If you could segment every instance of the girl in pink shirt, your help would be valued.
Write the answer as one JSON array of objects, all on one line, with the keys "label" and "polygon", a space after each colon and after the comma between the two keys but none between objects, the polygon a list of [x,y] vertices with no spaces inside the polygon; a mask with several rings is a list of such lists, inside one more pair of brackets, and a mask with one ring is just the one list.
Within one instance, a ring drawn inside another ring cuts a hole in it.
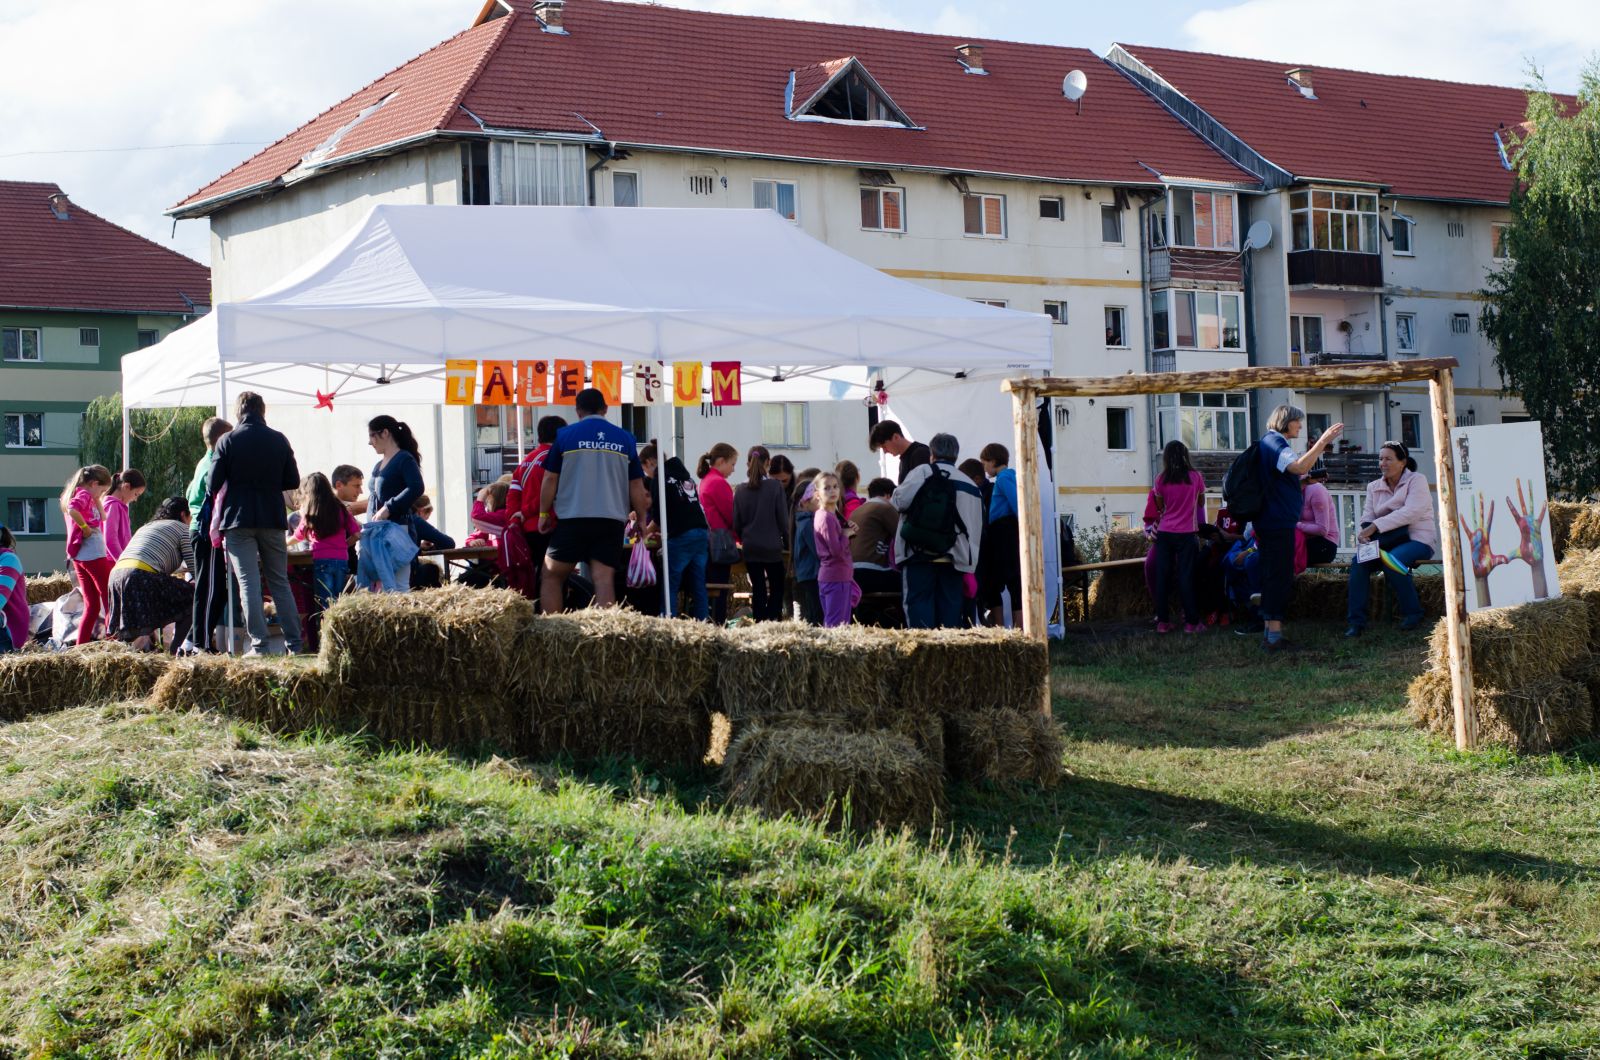
[{"label": "girl in pink shirt", "polygon": [[360,526],[334,492],[330,479],[320,471],[304,477],[300,487],[301,519],[292,537],[294,541],[310,541],[313,572],[314,596],[319,612],[326,609],[341,593],[349,577],[349,548],[360,537]]},{"label": "girl in pink shirt", "polygon": [[113,477],[111,489],[104,501],[105,529],[105,541],[109,558],[115,563],[121,556],[132,536],[129,508],[145,492],[146,482],[142,473],[134,469],[127,469]]},{"label": "girl in pink shirt", "polygon": [[1203,478],[1191,465],[1187,448],[1181,441],[1171,441],[1163,451],[1163,469],[1149,495],[1156,510],[1154,541],[1155,565],[1154,584],[1158,633],[1169,633],[1174,627],[1170,620],[1169,600],[1173,567],[1177,568],[1177,586],[1184,613],[1184,633],[1199,633],[1205,629],[1198,610],[1194,570],[1198,554],[1197,530],[1204,517],[1205,484]]},{"label": "girl in pink shirt", "polygon": [[111,487],[113,479],[109,470],[99,464],[80,468],[66,483],[60,503],[67,522],[66,552],[78,581],[84,604],[76,639],[77,644],[90,643],[101,619],[108,597],[108,581],[113,562],[108,555],[104,524],[103,498]]}]

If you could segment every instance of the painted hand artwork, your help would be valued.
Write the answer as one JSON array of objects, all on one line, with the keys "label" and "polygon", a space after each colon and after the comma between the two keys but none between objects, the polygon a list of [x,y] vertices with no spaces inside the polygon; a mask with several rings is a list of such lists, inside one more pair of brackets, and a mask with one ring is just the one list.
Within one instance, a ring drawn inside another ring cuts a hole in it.
[{"label": "painted hand artwork", "polygon": [[1548,512],[1548,503],[1542,504],[1537,512],[1533,512],[1533,504],[1538,499],[1533,481],[1528,482],[1525,496],[1523,480],[1517,479],[1518,503],[1514,504],[1508,496],[1505,503],[1520,532],[1519,543],[1510,554],[1511,559],[1519,559],[1528,564],[1531,570],[1535,599],[1546,599],[1549,595],[1544,564],[1543,524]]},{"label": "painted hand artwork", "polygon": [[1490,502],[1485,515],[1483,496],[1479,495],[1475,525],[1469,527],[1465,515],[1459,516],[1462,530],[1468,537],[1472,567],[1476,580],[1477,600],[1481,606],[1491,606],[1488,582],[1488,576],[1496,568],[1511,562],[1510,556],[1493,553],[1490,537],[1494,512],[1494,502]]},{"label": "painted hand artwork", "polygon": [[[1468,610],[1523,604],[1560,595],[1559,574],[1553,561],[1543,436],[1537,421],[1456,427],[1450,433],[1450,452],[1457,457],[1453,469],[1459,508],[1452,518],[1463,573],[1469,559],[1475,579],[1466,582]],[[1496,505],[1503,502],[1501,526],[1496,537],[1493,526]],[[1491,581],[1495,599],[1490,600]]]}]

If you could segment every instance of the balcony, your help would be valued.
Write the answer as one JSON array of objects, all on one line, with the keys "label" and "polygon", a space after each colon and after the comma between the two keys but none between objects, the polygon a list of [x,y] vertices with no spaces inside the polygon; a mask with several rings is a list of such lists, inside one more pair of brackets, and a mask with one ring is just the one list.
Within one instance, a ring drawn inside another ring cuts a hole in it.
[{"label": "balcony", "polygon": [[[1329,453],[1324,455],[1323,462],[1328,469],[1330,488],[1345,487],[1362,487],[1379,477],[1377,453],[1360,452]],[[1191,452],[1191,461],[1194,468],[1202,474],[1209,485],[1217,489],[1225,479],[1232,462],[1238,454],[1234,452],[1197,452]]]},{"label": "balcony", "polygon": [[1381,257],[1376,254],[1323,250],[1303,250],[1287,253],[1288,278],[1290,286],[1359,287],[1379,288],[1383,286]]},{"label": "balcony", "polygon": [[1383,362],[1387,359],[1381,352],[1343,352],[1329,351],[1304,354],[1299,351],[1291,351],[1291,363],[1298,365],[1316,366],[1331,365],[1347,365]]},{"label": "balcony", "polygon": [[1175,282],[1184,283],[1197,282],[1243,284],[1242,260],[1238,252],[1179,247],[1157,247],[1150,250],[1150,283],[1153,288]]}]

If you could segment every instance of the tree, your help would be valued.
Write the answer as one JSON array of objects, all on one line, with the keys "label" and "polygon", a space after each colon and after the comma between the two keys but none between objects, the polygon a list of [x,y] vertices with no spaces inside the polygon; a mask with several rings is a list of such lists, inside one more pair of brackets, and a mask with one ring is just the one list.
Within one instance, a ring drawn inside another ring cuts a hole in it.
[{"label": "tree", "polygon": [[1512,222],[1506,234],[1508,265],[1489,273],[1481,328],[1497,349],[1496,362],[1504,387],[1521,395],[1529,414],[1542,423],[1548,465],[1558,494],[1583,498],[1600,490],[1600,355],[1600,60],[1592,60],[1583,74],[1576,108],[1554,98],[1534,70],[1524,127],[1507,148],[1517,177],[1511,200]]},{"label": "tree", "polygon": [[132,524],[136,529],[151,517],[162,499],[185,494],[197,462],[206,450],[201,428],[205,420],[216,413],[213,407],[190,407],[175,409],[131,410],[131,458],[125,465],[121,459],[121,395],[115,394],[97,398],[85,411],[79,457],[84,464],[101,464],[116,472],[125,466],[140,470],[146,477],[148,490],[130,511]]}]

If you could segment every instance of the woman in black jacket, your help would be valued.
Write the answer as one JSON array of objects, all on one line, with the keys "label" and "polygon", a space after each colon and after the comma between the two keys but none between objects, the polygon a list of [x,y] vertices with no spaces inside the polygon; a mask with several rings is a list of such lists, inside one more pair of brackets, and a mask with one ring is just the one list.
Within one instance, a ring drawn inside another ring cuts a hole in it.
[{"label": "woman in black jacket", "polygon": [[747,479],[734,492],[734,531],[741,544],[752,587],[753,614],[756,620],[777,620],[783,616],[785,571],[784,555],[789,546],[789,512],[788,497],[782,485],[769,474],[771,457],[766,447],[754,446],[749,451],[747,462]]}]

